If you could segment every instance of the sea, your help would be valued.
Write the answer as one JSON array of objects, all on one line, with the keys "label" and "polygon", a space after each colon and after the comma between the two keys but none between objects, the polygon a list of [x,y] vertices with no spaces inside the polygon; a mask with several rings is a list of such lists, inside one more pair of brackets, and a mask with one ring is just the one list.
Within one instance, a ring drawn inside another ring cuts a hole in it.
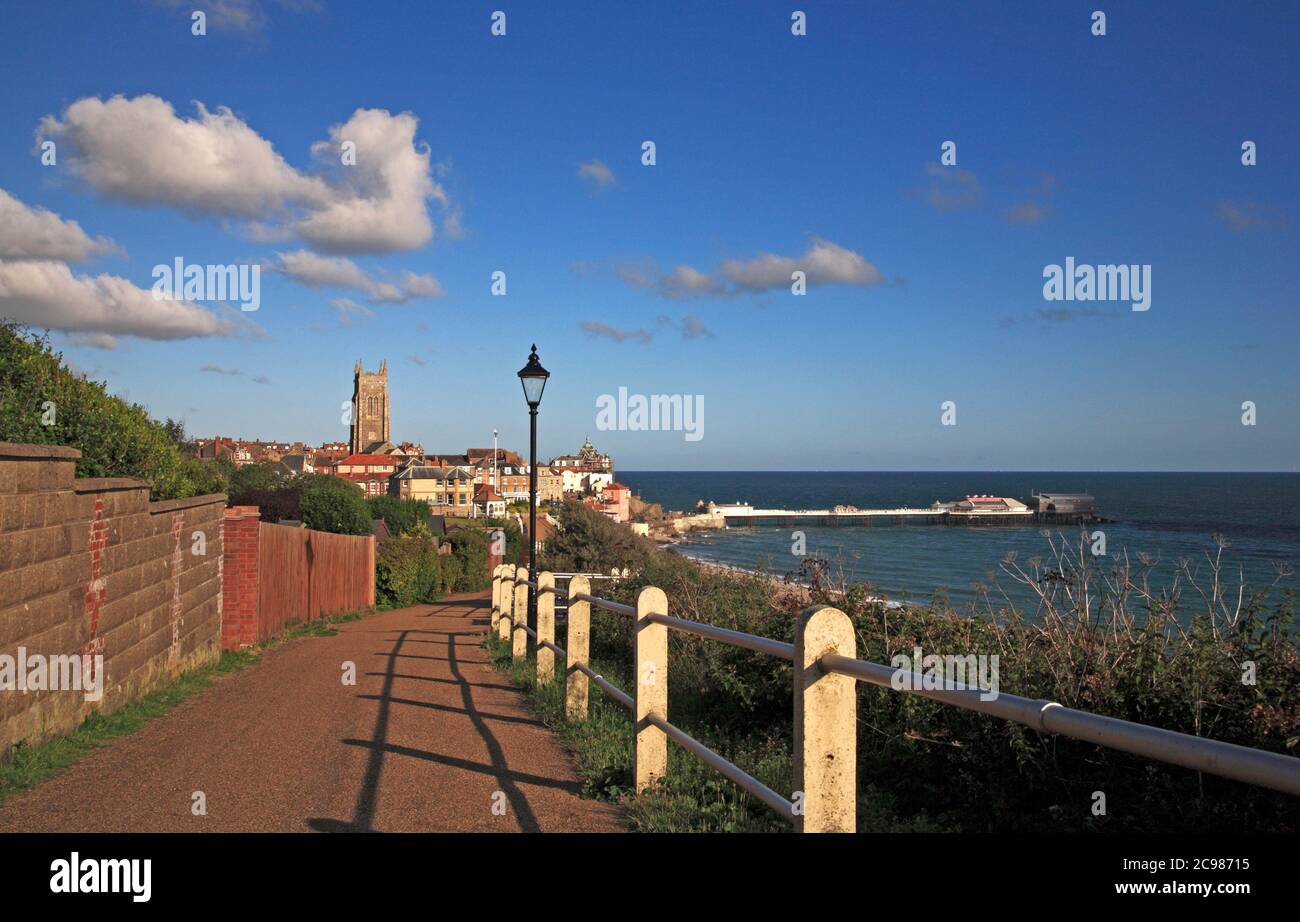
[{"label": "sea", "polygon": [[[1300,473],[904,472],[731,472],[619,471],[618,479],[647,501],[661,503],[666,510],[692,510],[698,501],[741,502],[764,508],[827,509],[844,503],[862,508],[922,507],[979,493],[1027,499],[1034,493],[1089,493],[1096,498],[1099,515],[1114,521],[1087,526],[1089,553],[1098,530],[1104,533],[1106,555],[1152,560],[1152,585],[1168,588],[1184,560],[1203,583],[1210,577],[1209,560],[1218,554],[1220,537],[1228,542],[1222,552],[1223,572],[1235,588],[1238,578],[1275,601],[1286,588],[1297,588],[1297,576],[1278,576],[1300,564]],[[959,609],[982,610],[979,586],[997,587],[1019,605],[1030,602],[1031,592],[1004,572],[1003,563],[1012,551],[1022,566],[1032,557],[1048,558],[1050,549],[1043,525],[1005,526],[880,525],[832,527],[800,524],[793,526],[748,526],[693,533],[675,550],[692,558],[780,575],[796,575],[799,531],[807,555],[825,559],[850,582],[868,582],[886,599],[924,604],[940,593]],[[1077,548],[1083,527],[1062,524],[1048,529],[1054,541],[1068,540]]]}]

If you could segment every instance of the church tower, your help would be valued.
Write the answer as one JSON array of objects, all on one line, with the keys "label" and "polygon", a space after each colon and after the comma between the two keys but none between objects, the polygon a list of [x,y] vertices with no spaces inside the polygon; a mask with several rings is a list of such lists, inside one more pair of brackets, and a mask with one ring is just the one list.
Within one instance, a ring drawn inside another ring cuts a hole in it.
[{"label": "church tower", "polygon": [[353,454],[378,452],[390,445],[390,414],[386,359],[382,363],[377,373],[371,373],[364,370],[362,361],[358,360],[354,370],[353,419],[351,430],[350,449]]}]

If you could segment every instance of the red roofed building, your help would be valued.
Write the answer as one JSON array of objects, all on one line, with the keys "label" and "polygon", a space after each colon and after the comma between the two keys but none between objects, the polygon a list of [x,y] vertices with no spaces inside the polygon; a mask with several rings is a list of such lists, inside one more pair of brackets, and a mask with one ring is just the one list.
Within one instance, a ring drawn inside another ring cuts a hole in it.
[{"label": "red roofed building", "polygon": [[389,479],[396,470],[399,459],[387,455],[371,454],[352,454],[338,461],[334,466],[334,475],[354,483],[368,496],[388,494]]},{"label": "red roofed building", "polygon": [[479,484],[475,487],[473,502],[473,513],[475,517],[480,516],[491,518],[505,517],[506,501],[494,490],[490,484]]},{"label": "red roofed building", "polygon": [[594,497],[590,497],[585,501],[587,506],[608,516],[618,522],[628,522],[630,518],[630,488],[617,482],[608,484]]}]

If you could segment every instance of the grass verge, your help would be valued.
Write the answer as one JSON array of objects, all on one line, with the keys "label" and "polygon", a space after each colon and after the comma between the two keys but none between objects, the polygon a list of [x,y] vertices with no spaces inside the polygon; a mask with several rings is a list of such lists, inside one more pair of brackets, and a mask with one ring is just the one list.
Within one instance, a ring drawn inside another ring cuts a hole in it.
[{"label": "grass verge", "polygon": [[212,685],[216,680],[260,662],[261,653],[303,637],[338,634],[333,625],[357,620],[369,612],[359,611],[332,616],[306,624],[293,625],[284,633],[264,641],[253,651],[224,651],[216,662],[184,674],[142,697],[128,703],[109,714],[95,712],[88,716],[78,728],[67,735],[50,738],[34,745],[17,744],[7,759],[0,763],[0,803],[65,770],[89,752],[130,734]]},{"label": "grass verge", "polygon": [[[508,644],[489,634],[484,640],[492,665],[522,687],[531,708],[573,756],[586,798],[620,803],[627,811],[630,829],[640,832],[792,832],[792,824],[690,754],[670,742],[668,775],[654,791],[637,796],[633,789],[633,723],[627,710],[591,685],[587,720],[572,722],[565,720],[563,680],[539,687],[536,682],[534,656],[515,664]],[[789,792],[794,781],[789,742],[775,737],[731,740],[703,726],[683,726],[691,735],[778,792]],[[929,831],[934,828],[922,823],[900,822],[883,796],[869,788],[863,792],[863,813],[868,819],[864,831]],[[593,661],[590,667],[620,689],[632,688],[628,668],[615,663]]]}]

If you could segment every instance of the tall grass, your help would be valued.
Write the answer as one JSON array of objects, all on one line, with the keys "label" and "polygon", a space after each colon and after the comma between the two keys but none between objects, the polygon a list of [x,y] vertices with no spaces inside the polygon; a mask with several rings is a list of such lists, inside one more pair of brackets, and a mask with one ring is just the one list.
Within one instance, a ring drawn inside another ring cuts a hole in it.
[{"label": "tall grass", "polygon": [[[1018,609],[995,583],[984,591],[988,610],[980,617],[957,614],[939,598],[929,605],[891,609],[870,585],[847,585],[823,564],[811,567],[810,587],[704,567],[670,552],[657,553],[608,594],[629,603],[646,584],[663,588],[675,615],[792,643],[796,614],[808,604],[833,604],[852,618],[861,658],[883,663],[920,645],[926,653],[999,656],[1001,691],[1213,739],[1294,755],[1300,738],[1300,654],[1296,647],[1293,592],[1253,593],[1226,574],[1221,550],[1198,567],[1183,561],[1173,586],[1152,589],[1149,560],[1093,559],[1085,539],[1076,544],[1049,534],[1043,558],[1003,561],[1003,578],[1029,587],[1036,604],[1028,611]],[[1300,799],[1151,761],[892,690],[858,686],[859,828],[988,831],[1294,831],[1300,824]],[[670,631],[669,719],[789,796],[792,678],[788,662]],[[730,783],[672,746],[671,774],[660,792],[631,804],[637,829],[786,829],[766,807],[748,802]],[[630,778],[630,727],[605,714],[584,724],[565,726],[559,698],[542,708],[578,756],[583,774],[623,793]],[[591,653],[607,676],[631,673],[632,623],[623,616],[592,613]],[[1098,791],[1105,795],[1105,813],[1097,812]]]}]

